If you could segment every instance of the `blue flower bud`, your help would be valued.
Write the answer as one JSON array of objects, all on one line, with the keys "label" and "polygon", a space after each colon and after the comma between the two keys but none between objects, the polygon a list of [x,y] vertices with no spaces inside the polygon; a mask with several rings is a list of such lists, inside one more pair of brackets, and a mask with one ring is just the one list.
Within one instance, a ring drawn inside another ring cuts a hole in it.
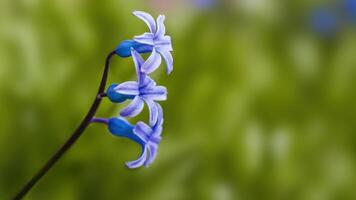
[{"label": "blue flower bud", "polygon": [[141,140],[138,136],[133,133],[133,128],[134,128],[130,123],[123,119],[119,118],[110,118],[108,124],[108,128],[111,133],[116,136],[123,137],[125,137],[134,141],[141,145],[141,146],[144,145],[144,141]]},{"label": "blue flower bud", "polygon": [[153,48],[151,45],[142,44],[137,42],[133,40],[124,40],[116,49],[116,54],[117,54],[121,57],[125,58],[126,57],[130,57],[131,55],[131,47],[135,49],[137,52],[141,53],[145,53],[152,52]]},{"label": "blue flower bud", "polygon": [[115,103],[121,103],[127,100],[128,99],[132,99],[135,97],[130,95],[125,95],[118,93],[114,90],[118,85],[119,84],[112,84],[107,90],[107,96],[110,100],[111,101]]}]

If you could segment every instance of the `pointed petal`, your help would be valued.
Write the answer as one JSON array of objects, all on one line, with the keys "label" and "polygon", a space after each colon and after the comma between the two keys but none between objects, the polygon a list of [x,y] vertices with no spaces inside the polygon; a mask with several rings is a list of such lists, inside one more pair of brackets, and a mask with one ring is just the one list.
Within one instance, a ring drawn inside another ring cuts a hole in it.
[{"label": "pointed petal", "polygon": [[143,109],[144,104],[142,98],[138,96],[136,96],[127,107],[124,108],[120,113],[121,116],[124,117],[134,117],[138,115]]},{"label": "pointed petal", "polygon": [[151,127],[150,127],[144,123],[142,122],[138,122],[136,126],[134,127],[133,132],[145,142],[148,142],[148,137],[152,132],[152,131]]},{"label": "pointed petal", "polygon": [[123,83],[122,83],[118,85],[118,86],[114,88],[115,91],[121,94],[130,95],[138,95],[139,93],[139,87],[137,82],[133,81],[128,81]]},{"label": "pointed petal", "polygon": [[148,167],[155,159],[157,155],[158,146],[154,144],[150,143],[148,145],[148,155],[146,161],[144,163],[145,167]]},{"label": "pointed petal", "polygon": [[171,41],[171,37],[166,35],[167,36],[162,37],[155,41],[155,44],[158,50],[174,51],[173,50]]},{"label": "pointed petal", "polygon": [[154,101],[150,99],[146,99],[145,101],[149,110],[149,116],[150,114],[149,122],[150,126],[154,126],[154,124],[156,124],[158,116],[158,110],[157,103],[154,102]]},{"label": "pointed petal", "polygon": [[160,104],[157,104],[158,117],[157,121],[157,125],[160,126],[163,124],[163,110]]},{"label": "pointed petal", "polygon": [[165,34],[165,27],[164,23],[165,17],[164,15],[159,15],[159,17],[157,19],[157,31],[155,35],[155,36],[159,38],[159,37],[163,37]]},{"label": "pointed petal", "polygon": [[162,127],[164,119],[163,118],[163,113],[161,105],[157,104],[158,111],[158,115],[156,124],[152,127],[153,131],[152,136],[157,136],[161,135],[163,127]]},{"label": "pointed petal", "polygon": [[156,26],[154,18],[149,14],[145,12],[141,11],[134,11],[133,14],[137,17],[145,22],[149,28],[151,33],[155,33],[156,31]]},{"label": "pointed petal", "polygon": [[157,101],[165,101],[167,98],[167,89],[165,87],[161,86],[154,86],[156,87],[148,88],[147,88],[141,91],[141,96],[145,99],[149,99]]},{"label": "pointed petal", "polygon": [[[157,133],[159,134],[152,133],[154,134],[151,134],[150,141],[153,143],[158,145],[160,142],[162,138],[161,136],[161,132]],[[162,130],[162,127],[159,129]]]},{"label": "pointed petal", "polygon": [[[139,87],[142,88],[150,88],[156,86],[156,82],[147,75],[145,75],[141,80]],[[142,74],[144,74],[143,72]]]},{"label": "pointed petal", "polygon": [[140,54],[133,48],[131,48],[131,53],[134,63],[136,71],[136,72],[138,83],[141,83],[144,77],[142,73],[141,72],[141,67],[145,61],[144,60]]},{"label": "pointed petal", "polygon": [[138,36],[134,36],[134,41],[135,41],[142,44],[152,45],[153,47],[154,43],[153,41],[154,35],[151,33],[145,33],[143,34]]},{"label": "pointed petal", "polygon": [[168,51],[159,51],[160,55],[161,54],[164,59],[166,63],[166,68],[167,66],[166,70],[167,74],[170,74],[173,70],[173,59],[172,54]]},{"label": "pointed petal", "polygon": [[137,168],[142,166],[145,162],[147,158],[147,147],[143,147],[143,151],[141,155],[138,159],[134,161],[126,162],[126,166],[129,168]]},{"label": "pointed petal", "polygon": [[163,125],[164,118],[163,120],[163,111],[161,106],[159,105],[161,104],[157,104],[158,112],[158,118],[156,124],[152,127],[153,131],[151,135],[152,141],[155,142],[159,143],[159,142],[161,139],[160,135],[161,135],[163,129],[162,125]]},{"label": "pointed petal", "polygon": [[152,53],[146,61],[142,66],[141,71],[147,74],[149,74],[156,70],[159,66],[161,63],[161,57],[154,48],[152,52]]},{"label": "pointed petal", "polygon": [[155,127],[155,129],[151,135],[151,140],[154,142],[159,143],[161,139],[161,136],[163,128],[162,126],[157,126],[159,127]]},{"label": "pointed petal", "polygon": [[145,62],[141,55],[133,48],[131,46],[131,52],[135,66],[139,67]]}]

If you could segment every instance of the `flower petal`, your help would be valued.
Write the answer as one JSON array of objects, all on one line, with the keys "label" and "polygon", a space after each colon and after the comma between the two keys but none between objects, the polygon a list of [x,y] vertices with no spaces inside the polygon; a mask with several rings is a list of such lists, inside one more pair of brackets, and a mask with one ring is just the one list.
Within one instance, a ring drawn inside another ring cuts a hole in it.
[{"label": "flower petal", "polygon": [[157,145],[150,143],[148,145],[148,155],[145,162],[144,161],[144,166],[147,167],[154,161],[157,155],[158,145]]},{"label": "flower petal", "polygon": [[159,17],[157,19],[157,31],[155,35],[155,36],[159,38],[164,36],[165,34],[165,27],[164,23],[165,17],[164,15],[159,15]]},{"label": "flower petal", "polygon": [[159,51],[160,55],[161,54],[164,59],[166,63],[166,68],[167,66],[166,70],[167,74],[170,74],[173,70],[173,59],[172,54],[168,51]]},{"label": "flower petal", "polygon": [[118,85],[118,86],[114,88],[115,91],[121,94],[128,95],[138,95],[139,93],[139,87],[137,82],[133,81],[128,81],[123,83],[122,83]]},{"label": "flower petal", "polygon": [[142,84],[140,83],[142,82],[144,78],[144,74],[141,73],[141,67],[144,62],[145,62],[141,55],[133,48],[131,48],[131,53],[134,63],[136,71],[136,72],[138,83]]},{"label": "flower petal", "polygon": [[154,35],[151,33],[145,33],[143,34],[138,36],[134,36],[134,41],[135,41],[142,44],[152,45],[153,46],[154,44],[154,40],[153,42]]},{"label": "flower petal", "polygon": [[140,96],[136,96],[127,107],[124,108],[120,113],[121,116],[124,117],[134,117],[140,113],[143,109],[144,105],[143,101]]},{"label": "flower petal", "polygon": [[150,114],[149,122],[150,126],[154,126],[154,124],[156,124],[158,116],[158,110],[157,103],[154,102],[154,101],[150,99],[146,99],[145,101],[149,110],[149,116]]},{"label": "flower petal", "polygon": [[161,136],[163,128],[162,126],[158,126],[154,128],[154,130],[151,135],[151,139],[149,139],[153,142],[158,144],[160,142],[161,138]]},{"label": "flower petal", "polygon": [[151,126],[150,128],[149,126],[142,122],[138,122],[135,127],[134,126],[133,132],[145,142],[148,142],[148,137],[152,132]]},{"label": "flower petal", "polygon": [[155,41],[155,43],[157,50],[160,50],[173,51],[171,39],[171,37],[166,35],[167,36],[162,37]]},{"label": "flower petal", "polygon": [[154,49],[153,49],[152,53],[146,61],[142,66],[141,71],[147,74],[149,74],[151,73],[158,68],[161,63],[161,57],[159,53]]},{"label": "flower petal", "polygon": [[156,26],[154,18],[149,14],[145,12],[141,11],[134,11],[133,14],[137,17],[145,22],[149,28],[151,33],[155,33],[156,31]]},{"label": "flower petal", "polygon": [[[157,132],[158,134],[153,133],[150,138],[150,142],[154,143],[158,145],[160,142],[162,138],[161,136],[161,132]],[[160,130],[162,130],[162,127],[160,127]]]},{"label": "flower petal", "polygon": [[135,66],[138,67],[139,67],[145,62],[141,55],[133,48],[131,46],[131,52]]},{"label": "flower petal", "polygon": [[156,82],[151,78],[147,75],[142,79],[142,80],[139,86],[141,89],[144,88],[149,88],[154,87],[156,86]]},{"label": "flower petal", "polygon": [[157,108],[158,116],[157,121],[154,127],[157,127],[162,126],[164,120],[163,119],[163,110],[160,104],[157,104]]},{"label": "flower petal", "polygon": [[145,100],[149,99],[157,101],[165,101],[167,98],[167,89],[165,87],[161,86],[154,86],[156,87],[146,88],[142,90],[141,91],[141,95]]},{"label": "flower petal", "polygon": [[140,157],[136,160],[134,161],[126,162],[126,166],[129,168],[137,168],[142,166],[145,162],[147,158],[147,147],[143,147],[143,152],[142,152]]}]

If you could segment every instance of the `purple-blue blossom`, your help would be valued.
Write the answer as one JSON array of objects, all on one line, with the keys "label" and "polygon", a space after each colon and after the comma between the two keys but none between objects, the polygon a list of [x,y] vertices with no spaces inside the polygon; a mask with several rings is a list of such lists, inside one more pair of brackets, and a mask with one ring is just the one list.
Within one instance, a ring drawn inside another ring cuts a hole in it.
[{"label": "purple-blue blossom", "polygon": [[141,153],[139,158],[137,160],[133,161],[126,162],[126,166],[130,168],[137,168],[143,165],[147,167],[153,162],[157,154],[157,150],[161,139],[162,125],[158,126],[151,127],[142,122],[138,122],[136,126],[132,125],[123,118],[112,118],[110,119],[95,119],[96,122],[105,123],[107,124],[108,129],[114,136],[123,137],[127,138],[140,145],[141,149]]},{"label": "purple-blue blossom", "polygon": [[121,111],[120,114],[123,117],[133,117],[138,115],[142,110],[144,106],[144,103],[146,103],[149,109],[150,115],[150,125],[155,124],[158,114],[158,105],[155,101],[162,101],[166,100],[167,96],[167,91],[165,87],[161,86],[157,86],[155,82],[147,75],[141,71],[142,66],[145,62],[143,58],[137,53],[138,52],[131,47],[131,52],[135,66],[137,77],[137,81],[128,81],[120,84],[113,89],[119,94],[134,97],[130,104]]},{"label": "purple-blue blossom", "polygon": [[116,49],[116,54],[122,57],[127,57],[131,56],[131,48],[133,48],[139,53],[146,53],[151,52],[151,54],[148,58],[146,62],[142,67],[142,72],[149,74],[156,70],[160,65],[162,61],[162,57],[166,63],[166,68],[167,74],[171,73],[173,69],[173,58],[171,53],[173,50],[171,40],[171,36],[165,35],[166,29],[164,24],[165,16],[160,14],[156,22],[153,17],[149,14],[145,12],[141,11],[134,11],[133,14],[137,17],[142,20],[147,24],[150,31],[138,36],[135,36],[133,40],[126,40],[119,44],[119,45]]},{"label": "purple-blue blossom", "polygon": [[155,125],[152,127],[149,126],[143,122],[138,122],[134,128],[133,129],[133,133],[137,136],[143,141],[142,150],[141,156],[136,160],[135,161],[127,162],[126,165],[130,168],[137,168],[142,166],[143,164],[146,168],[147,167],[153,162],[157,155],[158,146],[159,146],[161,139],[162,128],[163,120],[163,116],[162,109],[158,104],[158,119]]},{"label": "purple-blue blossom", "polygon": [[160,15],[157,19],[157,24],[153,17],[147,13],[140,11],[136,11],[132,13],[137,17],[142,20],[148,25],[149,31],[141,35],[133,37],[135,41],[141,44],[152,46],[153,49],[151,54],[145,63],[142,67],[142,71],[148,74],[154,71],[160,66],[161,62],[161,56],[165,60],[167,69],[167,74],[171,73],[173,69],[173,59],[171,51],[173,51],[171,41],[171,37],[165,34],[166,31],[164,23],[165,17],[164,15]]},{"label": "purple-blue blossom", "polygon": [[[161,140],[161,136],[163,123],[163,110],[158,101],[163,101],[167,99],[167,89],[162,86],[158,86],[155,81],[150,78],[148,74],[152,72],[160,66],[162,58],[166,61],[167,67],[167,73],[171,73],[173,69],[173,59],[171,53],[172,49],[171,38],[165,35],[164,18],[163,14],[159,16],[156,23],[152,16],[144,12],[136,11],[133,14],[144,21],[148,25],[150,32],[134,37],[134,40],[125,40],[116,48],[115,53],[122,57],[127,57],[132,56],[135,67],[137,81],[127,81],[120,84],[112,84],[107,90],[106,95],[112,102],[121,103],[127,100],[131,101],[128,106],[121,110],[120,114],[120,118],[105,119],[101,118],[93,118],[92,122],[102,123],[107,124],[109,130],[113,135],[128,138],[141,146],[142,150],[140,157],[136,160],[125,163],[130,168],[137,168],[143,166],[147,167],[153,162],[157,154],[158,146]],[[135,117],[143,110],[145,103],[149,110],[149,122],[147,123],[140,121],[134,126],[129,123],[124,117]],[[141,57],[140,53],[147,53],[152,52],[146,61]]]},{"label": "purple-blue blossom", "polygon": [[141,146],[142,151],[140,156],[137,160],[126,162],[127,167],[132,168],[137,168],[143,166],[147,167],[156,159],[158,147],[162,138],[161,135],[162,131],[163,119],[163,113],[162,109],[160,105],[158,105],[157,110],[158,114],[156,123],[152,127],[143,122],[139,122],[134,126],[122,118],[100,119],[94,119],[93,122],[106,123],[109,130],[113,135],[121,137],[125,137],[137,143]]},{"label": "purple-blue blossom", "polygon": [[343,0],[342,2],[343,6],[341,7],[343,7],[343,11],[345,11],[347,19],[347,20],[355,23],[356,21],[356,0]]},{"label": "purple-blue blossom", "polygon": [[312,12],[311,19],[311,25],[314,31],[324,36],[331,36],[335,34],[338,30],[339,26],[339,19],[335,12],[331,9],[323,7],[319,7]]}]

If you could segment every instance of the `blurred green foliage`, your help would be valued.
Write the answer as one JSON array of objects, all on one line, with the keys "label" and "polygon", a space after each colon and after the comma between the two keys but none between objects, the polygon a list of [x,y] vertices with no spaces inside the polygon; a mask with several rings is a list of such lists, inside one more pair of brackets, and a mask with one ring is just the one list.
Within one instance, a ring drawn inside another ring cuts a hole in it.
[{"label": "blurred green foliage", "polygon": [[[163,103],[165,114],[165,126],[163,139],[156,162],[148,169],[129,170],[124,167],[124,161],[136,159],[140,150],[135,144],[125,139],[112,137],[103,126],[91,125],[77,143],[39,183],[25,199],[131,199],[161,199],[165,200],[194,199],[216,199],[220,200],[239,199],[356,199],[356,135],[356,91],[356,39],[354,30],[347,30],[332,38],[322,38],[312,33],[307,27],[308,11],[316,2],[309,1],[257,0],[220,0],[216,7],[200,9],[185,1],[137,1],[105,0],[101,1],[35,0],[1,0],[0,8],[0,199],[10,199],[20,188],[62,144],[76,127],[92,103],[101,75],[105,57],[119,42],[146,31],[145,25],[130,14],[134,10],[145,10],[155,14],[166,13],[167,32],[173,37],[175,68],[171,76],[166,77],[164,66],[153,75],[157,82],[168,87],[169,92],[168,101]],[[119,82],[134,79],[134,69],[131,59],[114,58],[109,82]],[[123,106],[104,101],[97,116],[116,116]],[[147,119],[147,112],[141,119]]]}]

